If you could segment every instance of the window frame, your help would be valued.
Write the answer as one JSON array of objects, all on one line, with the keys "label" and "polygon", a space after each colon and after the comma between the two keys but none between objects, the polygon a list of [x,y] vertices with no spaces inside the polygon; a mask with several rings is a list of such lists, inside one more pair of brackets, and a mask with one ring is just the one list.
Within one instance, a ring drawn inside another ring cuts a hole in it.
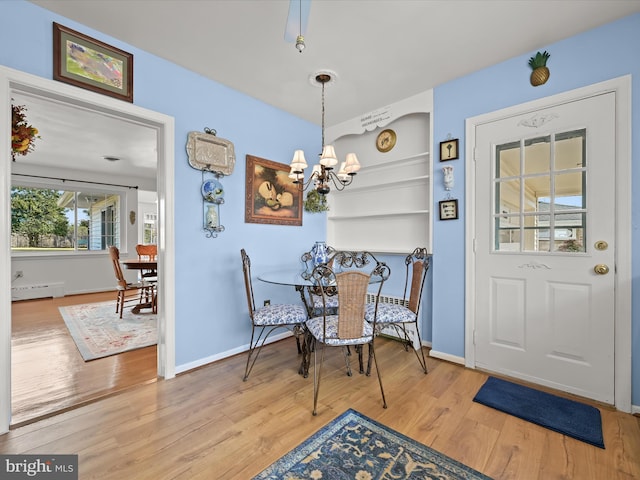
[{"label": "window frame", "polygon": [[[121,246],[127,246],[127,229],[125,212],[129,211],[128,204],[128,195],[129,187],[96,183],[97,182],[58,179],[34,178],[27,175],[11,176],[11,189],[18,187],[56,190],[68,192],[80,192],[89,189],[93,191],[119,197],[119,206],[118,233],[114,241],[121,251],[125,250]],[[10,253],[12,258],[40,258],[63,257],[79,257],[109,255],[108,249],[90,250],[55,250],[22,251],[11,249]],[[74,234],[77,240],[77,225],[75,225]]]}]

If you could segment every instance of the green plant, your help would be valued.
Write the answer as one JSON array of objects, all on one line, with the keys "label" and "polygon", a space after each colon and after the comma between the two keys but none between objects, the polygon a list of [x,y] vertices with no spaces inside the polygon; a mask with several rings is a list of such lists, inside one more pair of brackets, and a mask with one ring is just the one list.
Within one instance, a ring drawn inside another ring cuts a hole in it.
[{"label": "green plant", "polygon": [[318,213],[323,212],[329,210],[329,209],[325,195],[320,194],[316,189],[312,189],[307,193],[306,198],[304,202],[304,210],[311,213]]}]

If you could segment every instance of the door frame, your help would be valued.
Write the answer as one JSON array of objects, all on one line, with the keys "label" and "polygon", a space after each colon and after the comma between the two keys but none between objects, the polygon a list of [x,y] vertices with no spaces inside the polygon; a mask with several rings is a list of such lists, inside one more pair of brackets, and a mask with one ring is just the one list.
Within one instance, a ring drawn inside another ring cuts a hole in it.
[{"label": "door frame", "polygon": [[[126,118],[150,127],[157,131],[157,153],[158,157],[157,178],[158,210],[158,261],[162,267],[159,271],[158,334],[157,372],[159,377],[167,379],[175,377],[175,245],[174,184],[175,130],[173,117],[105,96],[58,82],[0,66],[0,112],[5,112],[0,115],[0,151],[6,152],[5,159],[10,155],[11,90],[22,90],[101,112],[117,118]],[[11,161],[4,161],[0,168],[0,255],[0,379],[0,434],[9,431],[11,416],[11,274],[10,213]]]},{"label": "door frame", "polygon": [[615,226],[615,297],[614,382],[615,407],[622,412],[631,413],[631,309],[632,305],[631,282],[632,278],[631,191],[631,76],[627,75],[606,81],[466,119],[465,192],[466,229],[465,244],[465,367],[475,368],[475,352],[474,335],[476,324],[475,312],[476,294],[475,269],[476,259],[474,250],[476,231],[475,210],[473,206],[476,185],[475,162],[476,129],[483,124],[529,113],[608,92],[615,92],[616,121],[615,158],[616,178],[615,199],[616,203]]}]

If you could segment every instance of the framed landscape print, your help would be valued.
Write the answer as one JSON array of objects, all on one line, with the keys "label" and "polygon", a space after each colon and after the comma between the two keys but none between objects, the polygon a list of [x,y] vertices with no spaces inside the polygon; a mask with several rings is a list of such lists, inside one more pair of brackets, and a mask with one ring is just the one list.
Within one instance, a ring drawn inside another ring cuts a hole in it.
[{"label": "framed landscape print", "polygon": [[302,189],[289,178],[290,169],[288,165],[252,156],[246,155],[246,184],[245,223],[255,223],[302,226]]},{"label": "framed landscape print", "polygon": [[54,22],[53,27],[53,78],[59,81],[124,100],[133,103],[133,55],[95,39]]}]

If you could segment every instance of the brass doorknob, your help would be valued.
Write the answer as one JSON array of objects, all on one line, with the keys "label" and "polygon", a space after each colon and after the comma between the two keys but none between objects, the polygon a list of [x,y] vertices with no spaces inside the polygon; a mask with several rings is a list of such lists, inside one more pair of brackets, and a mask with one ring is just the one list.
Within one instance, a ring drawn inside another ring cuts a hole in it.
[{"label": "brass doorknob", "polygon": [[607,265],[603,264],[596,264],[594,268],[594,272],[599,275],[605,275],[609,272],[609,268]]}]

